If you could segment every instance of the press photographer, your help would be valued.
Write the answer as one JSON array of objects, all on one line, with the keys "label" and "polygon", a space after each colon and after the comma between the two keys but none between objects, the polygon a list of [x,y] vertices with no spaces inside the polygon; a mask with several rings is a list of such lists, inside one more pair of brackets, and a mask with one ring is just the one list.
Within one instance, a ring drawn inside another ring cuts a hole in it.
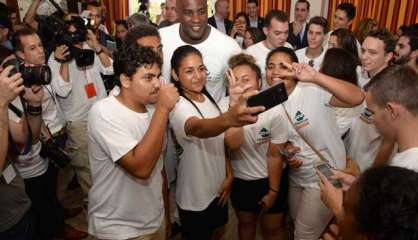
[{"label": "press photographer", "polygon": [[[22,140],[18,143],[25,146],[27,138],[17,139],[18,135],[23,136],[27,136],[27,129],[16,123],[14,125],[8,105],[22,92],[24,88],[22,84],[23,80],[20,73],[14,74],[10,74],[13,67],[9,66],[4,69],[0,68],[0,191],[3,195],[0,199],[0,239],[36,239],[31,218],[29,213],[31,202],[25,191],[23,179],[13,166],[8,150],[10,137],[9,132],[15,140]],[[5,48],[0,46],[0,62],[3,61],[4,54],[8,54]]]},{"label": "press photographer", "polygon": [[[72,15],[67,18],[67,29],[62,36],[57,35],[59,43],[64,43],[68,48],[69,53],[64,59],[51,55],[47,64],[51,67],[52,77],[52,85],[56,79],[54,76],[60,75],[60,66],[62,62],[68,63],[69,70],[68,75],[71,86],[71,90],[65,94],[58,94],[58,102],[63,112],[65,121],[67,122],[67,130],[68,138],[66,147],[71,150],[70,155],[71,160],[70,167],[71,172],[74,172],[86,198],[91,184],[91,177],[87,147],[87,115],[92,105],[98,100],[104,98],[107,94],[102,78],[100,74],[109,75],[113,74],[112,60],[104,51],[92,30],[86,27],[84,20],[76,16]],[[63,186],[67,186],[73,176],[69,176],[70,178],[64,180]],[[82,54],[73,54],[81,51]]]},{"label": "press photographer", "polygon": [[[60,71],[58,75],[52,76],[50,68],[45,63],[46,58],[43,46],[40,38],[34,30],[25,27],[14,34],[12,41],[15,51],[15,59],[7,61],[4,65],[13,64],[22,75],[24,85],[32,91],[26,90],[24,96],[28,95],[27,100],[28,103],[23,102],[22,106],[27,105],[22,114],[24,116],[35,117],[39,119],[37,125],[28,124],[29,132],[33,135],[29,138],[34,140],[26,145],[29,151],[16,152],[17,158],[15,166],[18,170],[24,179],[27,193],[32,202],[32,211],[35,217],[36,229],[41,239],[51,239],[55,237],[78,239],[86,236],[86,234],[78,231],[69,226],[64,224],[64,210],[56,195],[56,182],[58,170],[49,160],[52,160],[50,155],[41,155],[42,144],[40,139],[42,128],[46,129],[50,128],[52,135],[62,134],[64,130],[64,121],[57,104],[56,96],[57,92],[64,94],[71,90],[71,83],[69,82],[68,67],[68,63],[62,63],[58,66]],[[55,51],[53,57],[64,59],[68,52],[65,46],[59,46]],[[59,156],[63,158],[66,156]]]}]

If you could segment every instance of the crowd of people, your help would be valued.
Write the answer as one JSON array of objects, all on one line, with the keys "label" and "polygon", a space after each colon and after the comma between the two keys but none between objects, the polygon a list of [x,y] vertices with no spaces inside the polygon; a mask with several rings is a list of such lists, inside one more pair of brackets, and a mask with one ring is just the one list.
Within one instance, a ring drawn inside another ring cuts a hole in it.
[{"label": "crowd of people", "polygon": [[[17,19],[16,12],[2,5],[0,17],[0,193],[0,239],[83,239],[90,235],[97,239],[124,239],[161,240],[170,238],[176,225],[183,239],[222,239],[233,208],[238,223],[236,236],[242,240],[255,240],[258,225],[263,239],[284,239],[289,231],[293,239],[365,239],[376,240],[399,239],[418,239],[418,79],[418,25],[403,26],[400,33],[391,33],[372,19],[364,19],[351,31],[357,8],[353,4],[343,3],[337,6],[332,22],[321,16],[310,16],[310,1],[296,0],[294,22],[289,22],[289,13],[275,9],[260,17],[258,0],[247,0],[246,11],[237,13],[230,21],[229,0],[216,0],[213,16],[208,18],[208,3],[203,0],[166,0],[155,24],[150,20],[145,0],[137,14],[114,21],[114,35],[104,26],[105,8],[98,1],[89,1],[81,13],[68,13],[60,9],[49,17],[36,15],[42,0],[33,0],[23,22]],[[287,101],[270,109],[246,104],[251,97],[280,84],[284,85]],[[74,184],[79,186],[82,200],[77,208],[65,208],[59,196]],[[79,214],[84,208],[87,212],[88,233],[75,229],[65,221]],[[175,203],[169,200],[169,192],[174,192]]]}]

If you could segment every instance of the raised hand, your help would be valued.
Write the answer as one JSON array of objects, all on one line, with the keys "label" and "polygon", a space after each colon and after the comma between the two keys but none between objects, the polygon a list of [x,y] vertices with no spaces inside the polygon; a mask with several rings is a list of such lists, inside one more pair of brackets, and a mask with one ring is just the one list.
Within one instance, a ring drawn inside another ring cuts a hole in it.
[{"label": "raised hand", "polygon": [[238,82],[234,74],[233,70],[229,68],[226,73],[229,83],[229,89],[228,89],[230,101],[229,105],[232,106],[236,105],[239,101],[239,99],[250,87],[251,89],[251,85],[248,84],[244,86],[241,86]]},{"label": "raised hand", "polygon": [[66,58],[70,53],[68,50],[68,47],[65,45],[60,45],[62,46],[57,46],[55,51],[54,53],[54,57],[57,59],[61,60],[65,60]]},{"label": "raised hand", "polygon": [[254,91],[251,91],[247,92],[240,96],[238,103],[230,108],[228,112],[227,111],[225,115],[227,122],[228,126],[233,127],[242,127],[242,126],[255,123],[258,119],[258,118],[254,115],[262,112],[265,110],[264,106],[248,107],[247,104],[247,99],[251,96],[252,96],[258,93],[255,89]]},{"label": "raised hand", "polygon": [[21,73],[17,73],[9,77],[10,71],[15,67],[11,66],[7,66],[0,74],[0,103],[3,104],[8,104],[12,101],[24,90],[23,81],[22,76],[21,78]]},{"label": "raised hand", "polygon": [[172,110],[179,99],[179,94],[177,89],[173,84],[169,84],[161,83],[160,87],[159,88],[159,94],[157,102],[157,108],[161,108],[166,110],[169,112]]},{"label": "raised hand", "polygon": [[317,80],[318,71],[317,71],[312,67],[307,64],[303,64],[293,63],[293,65],[292,66],[295,71],[295,76],[299,81],[306,82],[315,82],[316,78]]}]

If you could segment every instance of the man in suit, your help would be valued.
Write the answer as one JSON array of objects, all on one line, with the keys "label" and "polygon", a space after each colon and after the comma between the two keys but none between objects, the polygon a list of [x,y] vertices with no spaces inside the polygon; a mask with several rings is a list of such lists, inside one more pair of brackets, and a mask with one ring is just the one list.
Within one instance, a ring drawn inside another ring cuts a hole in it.
[{"label": "man in suit", "polygon": [[247,13],[249,17],[250,23],[250,27],[253,27],[258,29],[261,31],[263,31],[264,24],[264,20],[263,17],[259,16],[259,8],[258,1],[256,0],[248,0],[247,5]]},{"label": "man in suit", "polygon": [[231,22],[228,18],[229,12],[229,2],[226,0],[217,0],[215,4],[215,13],[212,17],[208,18],[208,23],[212,26],[216,28],[220,31],[228,35],[233,25],[232,20]]},{"label": "man in suit", "polygon": [[310,3],[306,0],[298,0],[295,5],[295,21],[289,24],[289,31],[288,42],[292,44],[295,50],[302,48],[304,48],[308,46],[307,35],[308,30],[307,23],[309,16]]}]

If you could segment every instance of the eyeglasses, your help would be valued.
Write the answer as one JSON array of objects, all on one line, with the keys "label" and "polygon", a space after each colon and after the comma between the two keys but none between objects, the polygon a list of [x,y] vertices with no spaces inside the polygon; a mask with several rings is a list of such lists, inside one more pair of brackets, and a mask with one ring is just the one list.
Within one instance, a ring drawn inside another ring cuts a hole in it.
[{"label": "eyeglasses", "polygon": [[308,63],[309,66],[314,67],[314,60],[309,60]]}]

